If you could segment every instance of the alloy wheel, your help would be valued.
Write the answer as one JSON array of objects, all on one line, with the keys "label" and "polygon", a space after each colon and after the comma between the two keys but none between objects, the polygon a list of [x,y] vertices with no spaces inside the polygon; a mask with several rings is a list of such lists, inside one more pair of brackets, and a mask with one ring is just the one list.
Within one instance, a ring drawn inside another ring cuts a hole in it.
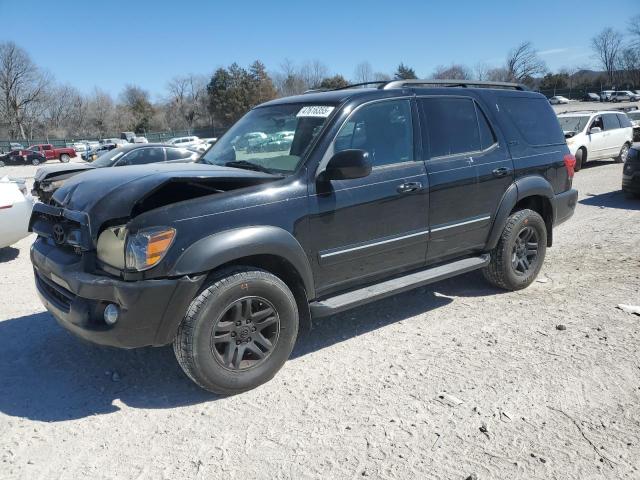
[{"label": "alloy wheel", "polygon": [[252,296],[242,298],[230,304],[219,318],[214,326],[211,338],[211,349],[217,361],[225,368],[236,371],[253,368],[265,361],[273,351],[278,339],[280,328],[280,318],[274,306],[264,298]]},{"label": "alloy wheel", "polygon": [[512,266],[515,272],[520,275],[525,275],[530,271],[535,268],[538,256],[538,236],[535,229],[530,226],[525,226],[518,234],[512,252]]}]

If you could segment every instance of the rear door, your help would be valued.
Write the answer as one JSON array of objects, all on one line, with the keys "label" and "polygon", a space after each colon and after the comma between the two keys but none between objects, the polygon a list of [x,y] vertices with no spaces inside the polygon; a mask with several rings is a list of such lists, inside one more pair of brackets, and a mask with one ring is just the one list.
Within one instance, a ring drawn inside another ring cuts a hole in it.
[{"label": "rear door", "polygon": [[604,136],[605,140],[603,153],[606,158],[614,157],[618,155],[622,146],[625,142],[625,131],[621,128],[618,116],[614,113],[606,113],[602,115],[604,127]]},{"label": "rear door", "polygon": [[422,135],[430,186],[430,241],[427,261],[433,262],[483,248],[499,202],[506,189],[513,179],[513,166],[506,147],[500,144],[495,128],[491,126],[483,109],[473,98],[460,96],[418,97]]}]

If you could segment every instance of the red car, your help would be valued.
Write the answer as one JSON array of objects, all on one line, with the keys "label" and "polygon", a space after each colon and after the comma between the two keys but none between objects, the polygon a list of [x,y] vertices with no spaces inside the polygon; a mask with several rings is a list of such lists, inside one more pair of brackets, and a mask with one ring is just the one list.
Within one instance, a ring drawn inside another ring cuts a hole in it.
[{"label": "red car", "polygon": [[50,144],[40,144],[28,147],[28,149],[11,152],[11,156],[21,156],[25,158],[32,152],[38,152],[45,156],[46,160],[57,159],[64,163],[69,162],[71,158],[77,156],[76,151],[72,148],[67,147],[59,148],[55,148]]}]

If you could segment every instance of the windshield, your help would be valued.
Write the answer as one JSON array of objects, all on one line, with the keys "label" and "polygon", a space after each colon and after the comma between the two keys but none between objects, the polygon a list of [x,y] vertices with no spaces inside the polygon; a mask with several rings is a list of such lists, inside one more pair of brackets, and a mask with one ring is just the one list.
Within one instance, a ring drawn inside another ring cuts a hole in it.
[{"label": "windshield", "polygon": [[314,139],[318,134],[333,110],[334,106],[320,105],[285,104],[256,108],[242,117],[199,161],[208,164],[267,171],[271,173],[289,174],[295,171]]},{"label": "windshield", "polygon": [[113,166],[118,159],[124,155],[125,151],[121,148],[116,148],[105,153],[99,157],[94,161],[90,164],[98,168]]},{"label": "windshield", "polygon": [[628,117],[632,120],[635,121],[636,121],[640,120],[640,111],[636,111],[632,112],[627,112]]},{"label": "windshield", "polygon": [[589,119],[589,116],[568,116],[564,117],[559,117],[559,121],[563,131],[566,132],[578,132],[582,131],[585,127]]}]

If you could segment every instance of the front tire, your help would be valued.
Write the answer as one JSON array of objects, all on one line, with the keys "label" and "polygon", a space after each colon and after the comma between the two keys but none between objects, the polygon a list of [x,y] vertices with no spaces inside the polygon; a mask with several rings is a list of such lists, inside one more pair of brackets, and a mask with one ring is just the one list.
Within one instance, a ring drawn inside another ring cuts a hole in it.
[{"label": "front tire", "polygon": [[180,326],[173,344],[175,356],[186,375],[202,388],[218,394],[235,394],[252,389],[270,380],[281,368],[293,350],[298,331],[299,321],[297,305],[294,296],[282,280],[268,272],[248,267],[237,267],[219,272],[192,301]]},{"label": "front tire", "polygon": [[576,159],[576,163],[574,169],[576,172],[581,170],[584,165],[586,164],[587,160],[587,154],[585,149],[584,148],[580,148],[576,153],[575,157]]},{"label": "front tire", "polygon": [[67,154],[62,154],[60,157],[60,161],[63,163],[68,163],[70,160],[70,156]]},{"label": "front tire", "polygon": [[629,152],[629,144],[625,143],[622,147],[619,154],[615,159],[615,163],[623,163],[625,162]]},{"label": "front tire", "polygon": [[34,166],[36,166],[40,165],[41,162],[40,161],[37,157],[35,157],[31,160],[31,164]]},{"label": "front tire", "polygon": [[547,238],[547,232],[545,222],[537,212],[529,209],[525,209],[513,213],[508,219],[497,245],[491,253],[491,259],[489,264],[483,271],[485,278],[496,287],[512,291],[523,289],[530,285],[536,278],[542,266],[546,252]]}]

